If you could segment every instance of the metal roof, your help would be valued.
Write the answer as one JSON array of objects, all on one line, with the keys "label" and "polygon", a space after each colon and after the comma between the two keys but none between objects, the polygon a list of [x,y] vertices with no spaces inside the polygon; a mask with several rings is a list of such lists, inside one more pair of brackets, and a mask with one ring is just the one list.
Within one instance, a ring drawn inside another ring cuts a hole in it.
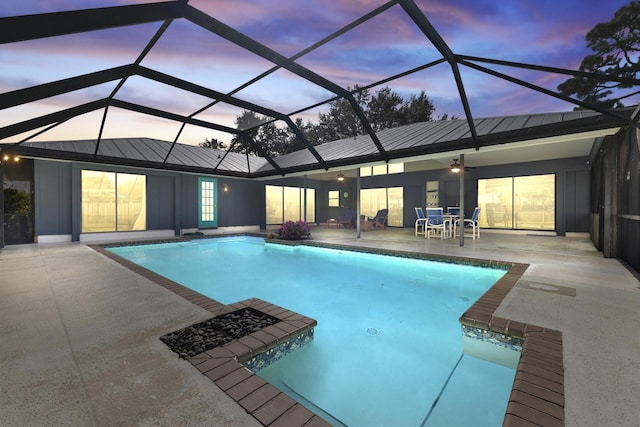
[{"label": "metal roof", "polygon": [[[563,135],[569,135],[597,130],[614,129],[627,125],[635,108],[629,107],[616,110],[616,113],[627,118],[620,119],[587,110],[569,112],[499,117],[478,119],[474,121],[478,139],[473,137],[465,120],[434,121],[422,122],[384,130],[376,133],[389,158],[407,158],[445,152],[454,152],[466,149],[479,149],[493,145],[513,143],[530,140]],[[331,167],[338,167],[384,160],[379,154],[368,135],[329,142],[316,147],[318,152]],[[318,165],[309,154],[303,150],[274,159],[282,170],[290,172],[318,169]],[[259,175],[266,174],[273,169],[266,163],[261,170],[255,172]]]},{"label": "metal roof", "polygon": [[5,146],[3,150],[37,157],[143,167],[206,173],[216,173],[232,176],[247,176],[250,170],[256,170],[264,167],[267,161],[263,158],[203,147],[180,144],[176,144],[172,150],[172,142],[148,138],[118,138],[116,139],[104,139],[98,144],[96,140],[63,141],[45,142],[26,142],[18,146]]},{"label": "metal roof", "polygon": [[[334,141],[316,146],[317,153],[324,159],[324,165],[320,164],[314,155],[308,150],[304,149],[275,158],[276,168],[264,158],[237,153],[146,138],[103,139],[99,145],[97,140],[43,142],[26,142],[18,146],[5,147],[17,153],[30,156],[174,170],[242,177],[264,177],[309,171],[316,171],[385,160],[369,136],[362,136]],[[610,129],[614,130],[628,123],[635,109],[629,108],[616,109],[616,115],[625,119],[586,110],[561,113],[510,116],[478,119],[474,121],[479,143],[473,138],[465,120],[432,121],[416,123],[380,131],[376,135],[389,159],[408,158],[467,149],[479,150],[499,144],[507,145],[524,141]]]}]

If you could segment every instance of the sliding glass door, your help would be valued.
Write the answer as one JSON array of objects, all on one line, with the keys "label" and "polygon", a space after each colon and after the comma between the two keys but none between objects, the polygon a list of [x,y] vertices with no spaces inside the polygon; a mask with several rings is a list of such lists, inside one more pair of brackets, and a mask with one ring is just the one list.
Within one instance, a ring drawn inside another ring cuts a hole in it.
[{"label": "sliding glass door", "polygon": [[304,220],[306,215],[306,221],[310,223],[315,223],[315,189],[311,188],[306,188],[306,212],[305,209],[305,188],[294,187],[265,185],[266,212],[266,221],[267,225],[282,224],[287,221],[291,221]]},{"label": "sliding glass door", "polygon": [[387,208],[389,209],[387,221],[387,225],[399,227],[403,227],[403,187],[392,187],[388,188],[382,188],[362,189],[360,192],[360,205],[361,215],[368,217],[374,217],[379,210]]},{"label": "sliding glass door", "polygon": [[485,179],[478,180],[478,205],[481,209],[480,222],[480,227],[503,229],[542,230],[555,231],[555,174]]}]

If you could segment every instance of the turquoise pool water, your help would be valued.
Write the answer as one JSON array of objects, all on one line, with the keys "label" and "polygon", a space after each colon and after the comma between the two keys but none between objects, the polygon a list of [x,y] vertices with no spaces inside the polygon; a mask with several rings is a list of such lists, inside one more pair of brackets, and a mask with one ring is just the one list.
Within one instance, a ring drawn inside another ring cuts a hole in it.
[{"label": "turquoise pool water", "polygon": [[501,270],[310,247],[287,247],[265,243],[263,239],[248,237],[232,237],[165,244],[110,248],[115,253],[225,304],[253,297],[257,297],[316,319],[315,341],[259,372],[260,376],[337,425],[365,426],[499,426],[502,422],[515,373],[513,369],[463,355],[459,316],[506,272]]}]

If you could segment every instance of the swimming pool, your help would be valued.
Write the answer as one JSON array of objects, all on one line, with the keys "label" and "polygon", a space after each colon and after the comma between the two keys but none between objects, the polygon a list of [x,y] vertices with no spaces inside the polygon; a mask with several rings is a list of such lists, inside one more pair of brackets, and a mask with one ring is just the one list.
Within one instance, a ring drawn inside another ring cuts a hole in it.
[{"label": "swimming pool", "polygon": [[112,248],[112,252],[226,304],[252,297],[261,298],[318,320],[314,341],[260,372],[261,376],[331,422],[354,426],[390,425],[414,426],[462,425],[501,425],[514,376],[514,370],[463,355],[459,316],[506,272],[501,270],[309,247],[290,247],[268,244],[261,238],[233,237],[167,244]]}]

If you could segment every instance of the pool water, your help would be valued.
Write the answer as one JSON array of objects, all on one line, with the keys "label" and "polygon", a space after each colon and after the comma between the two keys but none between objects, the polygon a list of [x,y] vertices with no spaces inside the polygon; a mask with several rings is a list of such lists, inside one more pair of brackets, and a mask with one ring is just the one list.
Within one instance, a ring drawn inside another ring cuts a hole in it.
[{"label": "pool water", "polygon": [[113,252],[194,290],[226,304],[256,297],[316,319],[315,340],[258,373],[262,377],[335,425],[362,426],[498,426],[502,423],[515,373],[513,369],[463,355],[459,316],[504,274],[503,270],[311,247],[292,247],[265,243],[262,238],[232,237],[166,244],[111,248]]}]

